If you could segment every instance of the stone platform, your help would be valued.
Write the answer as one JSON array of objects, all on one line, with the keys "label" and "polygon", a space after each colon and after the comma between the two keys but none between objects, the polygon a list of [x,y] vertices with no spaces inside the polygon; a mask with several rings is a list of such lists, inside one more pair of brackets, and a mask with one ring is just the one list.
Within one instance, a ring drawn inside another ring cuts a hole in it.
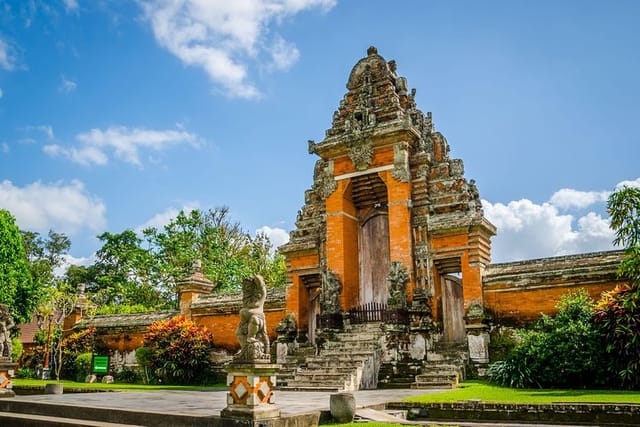
[{"label": "stone platform", "polygon": [[[22,426],[83,425],[110,427],[117,425],[166,427],[197,426],[217,427],[226,425],[220,423],[219,413],[227,406],[227,389],[218,391],[107,392],[103,393],[79,393],[56,395],[30,395],[0,400],[0,425]],[[329,411],[329,393],[321,392],[282,392],[277,392],[283,420],[290,420],[282,426],[293,427],[308,427],[313,425],[322,411]],[[419,394],[425,394],[425,390],[368,390],[355,392],[357,407],[382,406],[385,402]],[[64,423],[59,422],[60,418],[66,419]],[[49,417],[53,422],[48,423]]]}]

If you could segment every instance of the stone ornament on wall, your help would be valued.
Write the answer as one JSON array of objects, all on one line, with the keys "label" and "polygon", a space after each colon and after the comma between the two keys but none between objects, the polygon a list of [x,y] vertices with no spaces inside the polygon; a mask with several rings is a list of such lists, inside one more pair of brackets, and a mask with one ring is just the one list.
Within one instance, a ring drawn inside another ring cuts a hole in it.
[{"label": "stone ornament on wall", "polygon": [[409,146],[407,142],[401,142],[394,145],[394,166],[391,175],[397,180],[405,183],[410,181],[409,156],[408,150]]},{"label": "stone ornament on wall", "polygon": [[409,281],[409,274],[408,270],[401,262],[393,261],[390,266],[390,270],[387,277],[389,284],[389,290],[390,296],[387,304],[392,307],[405,308],[407,304],[406,290],[406,286]]},{"label": "stone ornament on wall", "polygon": [[339,298],[342,288],[339,278],[335,273],[327,269],[324,269],[322,275],[322,288],[320,298],[321,309],[323,313],[336,313],[340,311],[340,307]]},{"label": "stone ornament on wall", "polygon": [[314,176],[314,188],[322,198],[327,198],[338,188],[338,184],[334,176],[334,165],[333,161],[329,161],[319,160],[316,165]]},{"label": "stone ornament on wall", "polygon": [[368,169],[371,164],[373,157],[373,141],[369,138],[364,138],[355,141],[349,144],[348,153],[349,158],[351,159],[355,167],[358,171],[362,171]]},{"label": "stone ornament on wall", "polygon": [[264,312],[264,304],[267,292],[264,280],[259,274],[258,275],[245,279],[242,286],[243,296],[243,307],[240,311],[240,323],[236,331],[236,336],[240,344],[241,348],[234,358],[234,362],[253,362],[263,360],[270,361],[270,349],[269,340],[266,329],[266,322]]}]

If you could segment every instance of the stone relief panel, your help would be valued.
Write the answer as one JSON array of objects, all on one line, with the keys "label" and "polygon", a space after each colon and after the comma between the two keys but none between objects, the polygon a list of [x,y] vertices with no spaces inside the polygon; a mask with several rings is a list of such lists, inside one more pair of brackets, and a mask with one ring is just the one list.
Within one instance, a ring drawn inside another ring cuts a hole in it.
[{"label": "stone relief panel", "polygon": [[409,156],[409,144],[405,142],[401,142],[394,145],[394,166],[391,175],[397,180],[405,183],[410,181]]},{"label": "stone relief panel", "polygon": [[351,159],[355,167],[358,171],[362,171],[368,169],[371,163],[373,156],[373,144],[371,138],[364,138],[353,142],[349,144],[348,153],[349,158]]}]

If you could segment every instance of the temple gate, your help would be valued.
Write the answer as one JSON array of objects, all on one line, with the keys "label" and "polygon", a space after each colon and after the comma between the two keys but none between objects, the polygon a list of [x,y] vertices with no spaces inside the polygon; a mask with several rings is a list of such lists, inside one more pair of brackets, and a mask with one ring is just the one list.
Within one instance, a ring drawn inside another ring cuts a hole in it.
[{"label": "temple gate", "polygon": [[389,297],[389,274],[391,263],[398,263],[409,272],[409,281],[405,289],[407,302],[414,305],[430,305],[435,318],[442,322],[444,339],[459,342],[465,339],[464,317],[472,306],[475,313],[483,309],[482,274],[490,259],[490,237],[495,234],[495,227],[484,218],[478,191],[474,182],[465,180],[463,161],[449,158],[449,146],[444,136],[434,129],[431,113],[423,114],[415,104],[415,89],[408,90],[406,79],[397,74],[395,61],[388,62],[371,46],[366,56],[353,67],[346,86],[348,90],[333,115],[332,125],[321,142],[309,141],[309,153],[319,156],[315,166],[313,186],[305,193],[305,204],[299,212],[289,243],[279,249],[287,259],[288,283],[286,311],[296,313],[300,335],[307,335],[313,342],[315,313],[343,312],[366,303],[386,303]]}]

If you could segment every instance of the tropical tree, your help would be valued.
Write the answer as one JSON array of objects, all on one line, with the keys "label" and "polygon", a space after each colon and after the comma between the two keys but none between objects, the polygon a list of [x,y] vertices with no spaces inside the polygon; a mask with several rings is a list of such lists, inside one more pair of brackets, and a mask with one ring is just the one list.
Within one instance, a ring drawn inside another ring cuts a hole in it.
[{"label": "tropical tree", "polygon": [[166,275],[174,288],[177,281],[185,277],[189,274],[194,261],[198,259],[202,261],[204,274],[217,285],[217,292],[237,291],[243,278],[255,274],[262,274],[270,285],[284,285],[284,263],[281,257],[271,255],[271,244],[266,236],[261,234],[253,237],[241,228],[240,224],[230,221],[228,207],[205,210],[182,211],[161,230],[152,227],[144,230],[144,235],[148,241],[151,252],[162,264],[160,268]]},{"label": "tropical tree", "polygon": [[627,388],[640,389],[640,188],[624,187],[611,194],[608,200],[607,206],[610,216],[611,226],[616,235],[614,244],[625,246],[625,258],[617,270],[620,276],[629,280],[628,284],[622,285],[603,295],[596,308],[595,320],[604,337],[605,347],[609,356],[607,368],[619,381],[619,385]]},{"label": "tropical tree", "polygon": [[14,218],[8,210],[0,210],[0,303],[8,305],[15,323],[24,323],[29,321],[33,312],[37,306],[40,295],[37,285],[32,280],[20,233]]},{"label": "tropical tree", "polygon": [[38,308],[38,312],[41,317],[49,320],[49,324],[52,329],[48,335],[47,341],[47,349],[51,349],[55,362],[55,373],[58,380],[62,378],[60,376],[63,365],[64,345],[64,333],[69,331],[64,331],[64,319],[72,313],[78,301],[78,297],[74,289],[71,289],[65,282],[59,282],[56,287],[52,287],[48,288],[42,302]]},{"label": "tropical tree", "polygon": [[87,283],[87,290],[90,294],[93,302],[100,305],[142,305],[146,307],[156,307],[161,306],[173,299],[173,295],[165,287],[166,280],[158,266],[158,261],[154,258],[149,250],[142,247],[143,240],[132,230],[128,229],[120,233],[113,233],[105,232],[97,237],[104,243],[102,247],[96,252],[96,263],[83,273],[93,279]]},{"label": "tropical tree", "polygon": [[63,265],[64,259],[71,245],[71,241],[65,234],[55,232],[51,229],[45,239],[39,233],[30,231],[21,231],[23,244],[34,286],[41,290],[54,286],[59,279],[55,274],[55,269]]}]

